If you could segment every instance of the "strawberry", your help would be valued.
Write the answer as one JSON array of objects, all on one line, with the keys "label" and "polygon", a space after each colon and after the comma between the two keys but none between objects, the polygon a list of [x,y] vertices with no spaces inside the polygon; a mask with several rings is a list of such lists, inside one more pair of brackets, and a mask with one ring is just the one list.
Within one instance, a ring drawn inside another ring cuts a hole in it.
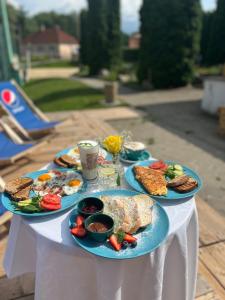
[{"label": "strawberry", "polygon": [[128,243],[132,243],[136,241],[137,239],[133,236],[129,234],[125,234],[124,237],[124,241],[127,241]]},{"label": "strawberry", "polygon": [[79,227],[83,226],[84,220],[84,218],[82,216],[78,215],[76,219],[76,223],[78,227]]},{"label": "strawberry", "polygon": [[121,250],[121,246],[122,246],[120,242],[119,244],[117,238],[115,234],[112,234],[109,239],[109,241],[112,246],[116,251],[120,251]]},{"label": "strawberry", "polygon": [[86,234],[86,230],[82,227],[75,227],[69,231],[71,232],[71,233],[77,237],[84,237]]}]

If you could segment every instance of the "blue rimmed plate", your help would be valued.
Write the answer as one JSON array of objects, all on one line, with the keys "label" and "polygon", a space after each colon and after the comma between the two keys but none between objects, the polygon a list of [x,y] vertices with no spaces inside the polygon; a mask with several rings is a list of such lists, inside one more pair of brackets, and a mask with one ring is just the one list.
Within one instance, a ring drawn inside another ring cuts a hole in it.
[{"label": "blue rimmed plate", "polygon": [[140,161],[142,161],[149,160],[151,156],[150,152],[146,150],[138,157],[138,159],[136,160],[132,160],[128,159],[126,154],[125,152],[121,152],[120,157],[120,161],[127,164],[134,164]]},{"label": "blue rimmed plate", "polygon": [[[87,186],[87,183],[86,183],[83,178],[83,185],[81,189],[76,193],[72,195],[68,196],[63,196],[61,202],[61,209],[54,211],[46,211],[34,213],[26,213],[19,210],[14,206],[9,195],[7,193],[3,193],[1,196],[1,200],[4,207],[8,210],[15,214],[23,216],[32,217],[40,217],[44,216],[53,215],[64,211],[74,206],[77,201],[79,195],[86,190]],[[50,171],[48,170],[41,170],[39,171],[38,171],[26,174],[24,177],[29,177],[33,179],[35,179],[42,174],[47,173]],[[68,169],[64,169],[60,168],[60,172],[67,171],[68,173]],[[31,197],[35,195],[33,191],[31,191],[30,194]],[[73,171],[75,173],[77,173],[81,178],[81,173]],[[57,171],[57,168],[53,168],[56,169]]]},{"label": "blue rimmed plate", "polygon": [[[200,178],[194,171],[189,168],[185,166],[182,166],[185,174],[190,176],[194,178],[198,182],[198,186],[192,191],[187,193],[179,193],[172,189],[168,188],[168,192],[166,196],[159,196],[151,195],[154,199],[165,200],[175,200],[187,198],[191,198],[194,195],[200,190],[202,186],[202,182]],[[125,173],[125,178],[127,182],[131,187],[140,192],[144,193],[148,193],[144,188],[141,183],[138,182],[135,177],[133,170],[134,165],[132,166],[128,167],[128,168]],[[152,163],[156,161],[155,160],[149,161],[140,162],[136,164],[135,165],[136,166],[148,166]],[[178,163],[171,161],[165,161],[166,164],[178,164]]]},{"label": "blue rimmed plate", "polygon": [[[71,155],[73,156],[72,151],[77,148],[76,146],[74,147],[70,147],[62,150],[55,155],[56,158],[57,156],[57,158],[61,156],[66,154]],[[99,153],[99,155],[104,157],[107,160],[111,161],[112,159],[112,155],[105,150],[106,149],[100,148]],[[75,153],[77,154],[74,154],[74,157],[78,159],[79,155],[79,154]]]},{"label": "blue rimmed plate", "polygon": [[[127,248],[126,250],[122,250],[118,252],[113,249],[107,241],[103,243],[98,243],[87,237],[83,238],[78,238],[72,235],[72,236],[76,243],[80,245],[84,250],[92,254],[106,258],[111,259],[131,259],[148,254],[160,246],[165,240],[167,236],[169,228],[169,220],[167,215],[164,209],[157,202],[153,207],[153,220],[152,225],[147,226],[147,227],[135,235],[137,239],[137,246],[134,248]],[[120,189],[122,190],[110,190],[98,192],[90,194],[93,197],[99,197],[103,195],[108,195],[133,196],[139,194],[138,192],[128,190]],[[69,223],[69,227],[73,223],[76,218],[77,214],[77,209],[75,208],[71,213]],[[80,200],[87,196],[89,195],[81,195]]]}]

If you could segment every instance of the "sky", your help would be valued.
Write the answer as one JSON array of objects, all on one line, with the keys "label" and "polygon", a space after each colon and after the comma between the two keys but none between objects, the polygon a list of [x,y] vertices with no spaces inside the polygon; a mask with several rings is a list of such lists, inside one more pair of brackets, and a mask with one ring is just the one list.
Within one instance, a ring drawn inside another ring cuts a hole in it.
[{"label": "sky", "polygon": [[[30,0],[7,0],[16,6],[21,6],[31,15],[41,12],[46,11],[50,11],[55,10],[53,11],[64,13],[68,13],[75,10],[78,11],[86,7],[86,0],[62,0],[58,1],[50,0],[36,0],[38,1]],[[139,23],[139,11],[142,1],[143,0],[121,0],[122,22],[122,30],[125,32],[130,33],[138,31]],[[201,0],[202,4],[204,10],[207,11],[215,9],[216,0]]]}]

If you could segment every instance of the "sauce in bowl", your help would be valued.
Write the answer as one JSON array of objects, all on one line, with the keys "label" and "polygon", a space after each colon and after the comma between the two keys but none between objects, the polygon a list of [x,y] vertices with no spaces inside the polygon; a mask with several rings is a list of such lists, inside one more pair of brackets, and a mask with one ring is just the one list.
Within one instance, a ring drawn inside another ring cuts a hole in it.
[{"label": "sauce in bowl", "polygon": [[109,227],[105,224],[101,222],[94,222],[90,224],[89,224],[87,228],[89,231],[94,232],[102,233],[108,231],[109,229]]}]

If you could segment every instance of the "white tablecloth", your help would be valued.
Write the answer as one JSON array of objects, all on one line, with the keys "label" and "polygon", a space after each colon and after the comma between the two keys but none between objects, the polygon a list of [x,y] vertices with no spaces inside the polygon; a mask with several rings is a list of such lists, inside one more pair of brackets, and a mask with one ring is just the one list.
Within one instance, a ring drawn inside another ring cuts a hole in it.
[{"label": "white tablecloth", "polygon": [[198,236],[198,223],[195,202],[194,198],[184,201],[161,202],[168,215],[170,223],[169,235],[166,241],[156,250],[152,253],[136,259],[123,261],[109,260],[89,254],[76,245],[68,230],[68,220],[70,211],[50,218],[26,219],[19,216],[13,216],[4,263],[7,276],[11,278],[29,272],[34,272],[36,276],[35,283],[35,300],[42,300],[138,300],[194,300],[197,268]]}]

